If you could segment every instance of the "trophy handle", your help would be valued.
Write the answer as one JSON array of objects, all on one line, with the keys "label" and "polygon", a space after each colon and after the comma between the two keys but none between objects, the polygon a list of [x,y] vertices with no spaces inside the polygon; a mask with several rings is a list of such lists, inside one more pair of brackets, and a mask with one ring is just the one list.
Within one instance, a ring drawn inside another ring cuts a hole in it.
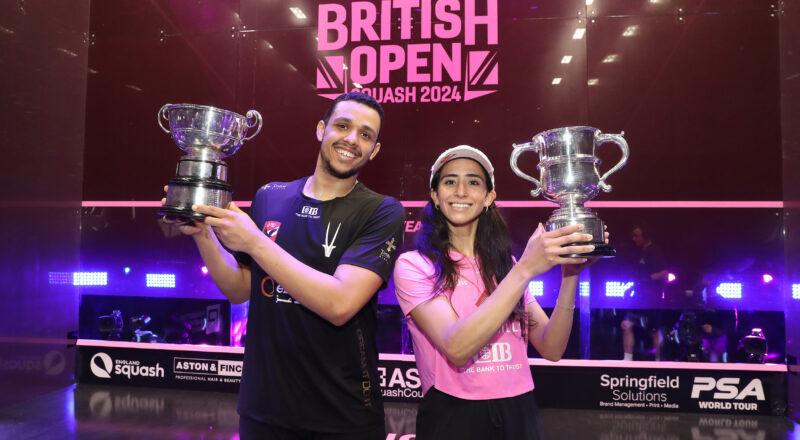
[{"label": "trophy handle", "polygon": [[[251,128],[257,125],[256,132],[249,136],[245,138],[246,141],[251,139],[257,135],[260,131],[262,127],[262,118],[259,112],[255,110],[250,110],[246,113],[247,123],[247,127]],[[255,118],[255,121],[251,123],[250,118]]]},{"label": "trophy handle", "polygon": [[168,103],[168,104],[163,105],[160,109],[157,114],[157,122],[164,132],[169,133],[171,132],[166,128],[164,126],[162,123],[162,118],[166,120],[168,120],[167,112],[168,108],[172,105]]},{"label": "trophy handle", "polygon": [[621,160],[601,177],[597,187],[601,188],[604,192],[610,192],[612,188],[611,186],[604,182],[609,176],[624,166],[628,159],[629,154],[629,150],[627,142],[623,137],[624,135],[624,131],[619,134],[603,134],[598,131],[595,138],[596,144],[599,145],[608,142],[612,142],[619,146],[622,152],[622,156]]},{"label": "trophy handle", "polygon": [[535,187],[531,192],[532,197],[536,197],[541,194],[542,190],[540,181],[533,177],[528,175],[519,169],[517,165],[517,160],[520,154],[526,151],[531,150],[539,152],[539,140],[535,137],[532,142],[528,142],[520,144],[512,144],[514,149],[510,158],[510,164],[513,171],[520,177],[534,183]]}]

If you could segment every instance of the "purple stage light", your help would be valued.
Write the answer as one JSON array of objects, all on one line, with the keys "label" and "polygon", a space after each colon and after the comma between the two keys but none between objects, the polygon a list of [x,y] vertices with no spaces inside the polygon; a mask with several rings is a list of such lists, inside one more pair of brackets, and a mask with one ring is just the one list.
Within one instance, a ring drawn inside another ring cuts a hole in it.
[{"label": "purple stage light", "polygon": [[675,281],[677,279],[676,275],[672,273],[668,273],[667,278],[667,282],[671,283]]},{"label": "purple stage light", "polygon": [[544,295],[543,288],[543,281],[530,281],[528,284],[528,289],[532,295],[536,297],[540,297]]},{"label": "purple stage light", "polygon": [[126,275],[130,274],[131,270],[131,268],[129,267],[124,267],[124,269],[123,270],[125,275]]},{"label": "purple stage light", "polygon": [[[632,288],[634,284],[632,281],[628,282],[607,281],[606,283],[605,296],[610,297],[624,297],[627,291]],[[630,293],[633,294],[633,292]]]},{"label": "purple stage light", "polygon": [[75,286],[106,286],[108,281],[108,276],[107,272],[73,272],[73,280],[72,284]]},{"label": "purple stage light", "polygon": [[716,288],[716,293],[722,297],[728,299],[742,299],[742,283],[720,283]]},{"label": "purple stage light", "polygon": [[247,317],[235,322],[233,326],[231,338],[232,344],[234,346],[242,346],[242,340],[246,333],[247,321]]},{"label": "purple stage light", "polygon": [[201,269],[200,269],[203,274],[203,275],[207,275],[208,274],[208,270],[207,266],[202,266]]},{"label": "purple stage light", "polygon": [[48,272],[48,281],[50,285],[55,285],[66,284],[73,285],[73,272]]},{"label": "purple stage light", "polygon": [[176,284],[175,274],[155,274],[148,273],[146,276],[146,287],[163,288],[174,288]]},{"label": "purple stage light", "polygon": [[771,283],[774,279],[774,277],[772,275],[768,274],[763,274],[762,277],[763,282],[766,284]]},{"label": "purple stage light", "polygon": [[579,283],[579,295],[584,297],[589,296],[590,296],[590,283],[586,281],[583,281]]},{"label": "purple stage light", "polygon": [[800,299],[800,284],[792,284],[792,298],[795,299]]}]

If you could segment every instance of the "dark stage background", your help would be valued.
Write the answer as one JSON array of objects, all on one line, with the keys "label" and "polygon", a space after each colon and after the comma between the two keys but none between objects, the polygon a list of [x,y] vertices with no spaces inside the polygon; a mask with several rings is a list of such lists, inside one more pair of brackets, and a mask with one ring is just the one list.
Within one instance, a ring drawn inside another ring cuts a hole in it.
[{"label": "dark stage background", "polygon": [[[576,358],[621,358],[618,318],[629,309],[662,309],[665,325],[672,326],[684,310],[711,312],[729,335],[730,350],[751,327],[764,327],[776,363],[798,356],[800,284],[798,233],[800,81],[800,10],[793,2],[659,0],[459,1],[449,15],[433,13],[433,24],[454,29],[448,37],[426,36],[425,5],[389,11],[376,2],[375,36],[388,35],[383,41],[349,41],[338,49],[320,48],[337,33],[319,34],[319,1],[216,0],[82,1],[9,0],[0,3],[0,67],[6,97],[0,103],[0,127],[6,160],[0,183],[3,210],[0,270],[0,387],[20,390],[0,397],[3,406],[72,381],[72,352],[62,339],[79,328],[79,310],[106,313],[123,303],[125,318],[142,313],[157,299],[216,302],[223,297],[200,271],[202,264],[190,240],[159,224],[156,204],[182,153],[156,123],[156,111],[166,102],[207,104],[243,113],[256,108],[264,117],[263,131],[227,161],[236,201],[249,201],[256,189],[268,181],[292,180],[311,173],[318,148],[313,129],[331,100],[320,96],[362,87],[383,98],[387,116],[378,157],[359,176],[370,188],[408,202],[406,248],[410,247],[421,201],[427,200],[428,168],[442,149],[465,143],[481,148],[495,164],[498,196],[518,249],[554,208],[531,204],[530,185],[512,173],[507,161],[513,146],[544,130],[567,125],[590,125],[612,134],[624,131],[631,150],[629,164],[608,180],[614,191],[597,196],[597,211],[607,224],[620,257],[597,263],[585,277],[586,288],[568,356]],[[632,279],[632,225],[647,223],[676,277],[661,299],[608,295]],[[403,325],[390,287],[379,294],[387,350],[406,351]],[[106,272],[106,285],[92,286],[53,283],[54,274]],[[554,306],[558,273],[542,276],[542,305]],[[174,274],[175,287],[155,288],[145,286],[145,273]],[[322,2],[343,14],[345,27],[353,29],[353,1]],[[401,52],[401,60],[352,58],[352,52]],[[604,171],[619,159],[615,146],[599,148]],[[437,79],[439,51],[460,59]],[[246,317],[246,309],[232,307],[231,343],[237,343],[235,324]],[[721,283],[739,284],[742,298],[723,298]],[[535,175],[536,154],[528,153],[519,163]],[[474,4],[475,15],[490,17],[476,26],[466,17]],[[790,376],[790,401],[800,399],[800,388]],[[82,319],[80,337],[94,337],[91,324]],[[403,96],[414,87],[415,102],[396,102]],[[387,74],[369,82],[371,69]],[[182,302],[183,319],[195,312]],[[380,25],[388,13],[388,33]],[[300,8],[305,19],[288,8]]]}]

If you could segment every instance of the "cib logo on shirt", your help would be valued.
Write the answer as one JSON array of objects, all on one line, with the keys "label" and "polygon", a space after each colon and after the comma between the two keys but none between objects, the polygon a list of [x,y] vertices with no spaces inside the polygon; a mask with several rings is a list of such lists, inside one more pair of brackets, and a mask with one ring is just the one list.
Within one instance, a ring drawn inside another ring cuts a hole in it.
[{"label": "cib logo on shirt", "polygon": [[310,217],[313,218],[319,218],[319,207],[309,206],[310,205],[305,205],[301,207],[300,212],[296,212],[297,217],[306,218]]},{"label": "cib logo on shirt", "polygon": [[474,357],[474,362],[477,363],[502,362],[506,362],[512,360],[511,347],[509,343],[501,342],[486,344]]},{"label": "cib logo on shirt", "polygon": [[312,206],[303,206],[303,208],[300,212],[305,215],[316,215],[320,208],[316,208]]}]

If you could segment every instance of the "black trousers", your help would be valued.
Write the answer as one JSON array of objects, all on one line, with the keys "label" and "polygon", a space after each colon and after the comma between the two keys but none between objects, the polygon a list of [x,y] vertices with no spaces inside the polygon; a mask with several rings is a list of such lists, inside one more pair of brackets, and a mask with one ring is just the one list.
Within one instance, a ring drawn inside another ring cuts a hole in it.
[{"label": "black trousers", "polygon": [[424,396],[418,410],[416,430],[416,440],[480,439],[485,440],[535,440],[544,439],[538,408],[532,391],[515,397],[485,400],[465,400],[448,395],[432,387]]}]

